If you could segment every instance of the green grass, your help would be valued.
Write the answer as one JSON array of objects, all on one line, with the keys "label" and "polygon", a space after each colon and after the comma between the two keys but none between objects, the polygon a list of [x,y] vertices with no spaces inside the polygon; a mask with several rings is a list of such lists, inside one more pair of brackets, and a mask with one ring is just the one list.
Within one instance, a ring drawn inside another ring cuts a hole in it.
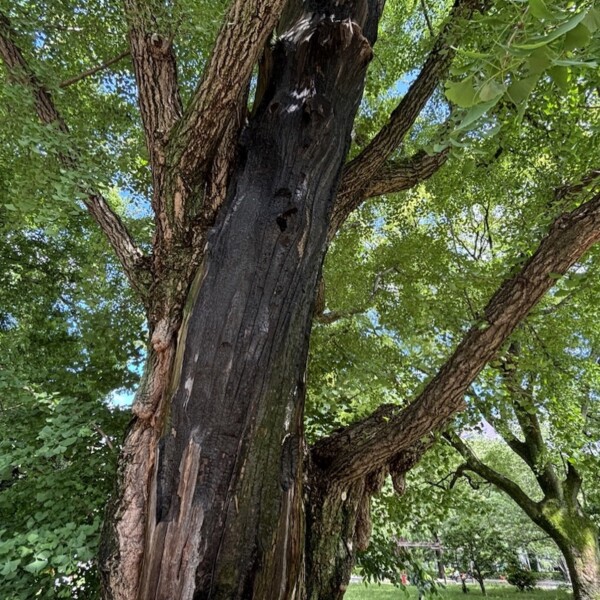
[{"label": "green grass", "polygon": [[[377,585],[351,584],[344,597],[345,600],[416,600],[418,595],[415,587],[409,586],[406,591],[387,584]],[[572,600],[572,596],[569,592],[562,590],[534,590],[533,592],[521,593],[511,586],[488,586],[486,599],[493,600]],[[439,600],[474,600],[474,598],[483,598],[480,589],[473,585],[469,585],[470,593],[466,595],[462,593],[460,586],[456,585],[450,585],[440,591]],[[428,599],[436,598],[428,595]]]}]

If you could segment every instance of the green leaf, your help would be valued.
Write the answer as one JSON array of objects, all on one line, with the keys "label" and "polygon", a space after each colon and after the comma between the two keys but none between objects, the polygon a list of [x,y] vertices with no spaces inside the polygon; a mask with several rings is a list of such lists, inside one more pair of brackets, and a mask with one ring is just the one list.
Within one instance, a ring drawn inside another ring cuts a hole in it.
[{"label": "green leaf", "polygon": [[480,99],[484,102],[488,102],[498,97],[503,94],[507,87],[502,83],[500,83],[493,79],[492,79],[484,84],[479,93]]},{"label": "green leaf", "polygon": [[551,49],[546,46],[544,46],[533,51],[528,59],[526,63],[529,72],[532,74],[540,73],[546,70],[552,63],[556,55]]},{"label": "green leaf", "polygon": [[447,82],[445,94],[448,99],[449,100],[461,108],[468,108],[474,105],[476,102],[477,93],[473,84],[473,76],[470,76],[459,82]]},{"label": "green leaf", "polygon": [[591,8],[586,15],[582,22],[588,29],[592,35],[594,33],[600,28],[600,11],[595,8]]},{"label": "green leaf", "polygon": [[588,45],[591,40],[591,34],[589,28],[583,23],[581,23],[566,34],[564,45],[565,50],[572,50],[578,48],[582,48]]},{"label": "green leaf", "polygon": [[540,77],[539,73],[513,83],[508,89],[507,94],[511,101],[519,108],[529,97],[536,85]]},{"label": "green leaf", "polygon": [[501,96],[500,95],[490,101],[479,104],[473,107],[467,112],[456,129],[458,131],[464,130],[478,120],[490,109],[497,104]]},{"label": "green leaf", "polygon": [[9,575],[11,573],[16,572],[21,561],[17,559],[17,560],[8,561],[4,562],[0,571],[0,575],[5,576]]},{"label": "green leaf", "polygon": [[37,573],[47,566],[48,562],[46,559],[37,559],[27,565],[23,568],[27,571],[34,574]]},{"label": "green leaf", "polygon": [[557,16],[550,11],[543,0],[529,0],[529,6],[531,14],[537,18],[541,20],[553,19]]},{"label": "green leaf", "polygon": [[544,46],[561,37],[576,27],[582,22],[588,11],[581,11],[566,22],[547,35],[542,37],[532,38],[528,43],[522,44],[517,44],[513,47],[520,49],[527,50],[532,50]]},{"label": "green leaf", "polygon": [[548,71],[554,83],[566,94],[569,90],[569,85],[568,81],[569,77],[569,71],[568,67],[559,66],[555,66]]}]

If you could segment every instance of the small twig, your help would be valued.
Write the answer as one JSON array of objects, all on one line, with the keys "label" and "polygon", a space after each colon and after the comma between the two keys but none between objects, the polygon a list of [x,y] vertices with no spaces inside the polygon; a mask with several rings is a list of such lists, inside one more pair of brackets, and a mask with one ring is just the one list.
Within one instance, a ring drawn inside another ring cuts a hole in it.
[{"label": "small twig", "polygon": [[120,61],[124,58],[130,55],[130,50],[126,50],[115,57],[101,64],[91,68],[78,75],[63,81],[59,85],[60,88],[65,88],[78,82],[94,74],[107,68]]},{"label": "small twig", "polygon": [[426,22],[429,32],[431,36],[434,36],[434,32],[433,28],[428,12],[425,0],[420,0],[422,9],[423,11]]},{"label": "small twig", "polygon": [[115,448],[108,435],[96,424],[92,424],[93,429],[102,436],[103,439],[106,443],[111,451],[115,451]]}]

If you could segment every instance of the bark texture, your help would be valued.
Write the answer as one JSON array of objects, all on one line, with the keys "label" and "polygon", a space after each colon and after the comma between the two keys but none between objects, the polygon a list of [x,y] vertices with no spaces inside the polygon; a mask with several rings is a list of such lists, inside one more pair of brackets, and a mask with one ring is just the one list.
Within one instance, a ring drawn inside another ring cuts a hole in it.
[{"label": "bark texture", "polygon": [[[142,443],[151,457],[156,438],[160,435],[155,459],[145,459],[143,472],[153,465],[154,473],[139,507],[130,512],[125,505],[142,497],[122,497],[113,524],[121,550],[117,560],[123,576],[108,585],[114,598],[130,598],[134,587],[138,598],[289,598],[302,596],[303,526],[302,482],[304,374],[315,291],[327,240],[327,226],[362,89],[382,7],[378,1],[353,4],[324,3],[320,12],[303,12],[286,26],[273,50],[274,70],[261,102],[241,137],[238,161],[219,217],[207,238],[203,261],[187,301],[189,310],[179,330],[160,343],[160,320],[153,335],[152,381],[162,381],[159,397],[137,403],[140,423],[134,424],[125,447]],[[143,552],[130,552],[130,573],[142,572],[138,583],[122,569],[126,539],[139,549],[139,517],[145,520]],[[139,449],[123,461],[136,466]],[[130,465],[127,480],[136,474]],[[139,425],[151,416],[148,426]]]},{"label": "bark texture", "polygon": [[[600,235],[599,197],[556,222],[533,258],[494,295],[483,316],[420,396],[405,408],[384,406],[371,417],[327,438],[308,451],[303,439],[304,373],[316,290],[327,243],[355,208],[369,196],[404,190],[431,176],[443,165],[449,153],[398,159],[392,157],[447,71],[466,21],[486,2],[457,0],[420,73],[380,133],[344,168],[352,128],[384,0],[233,0],[205,72],[186,107],[179,93],[173,31],[162,30],[153,9],[170,10],[163,2],[124,0],[141,117],[152,170],[155,232],[151,257],[143,256],[119,218],[97,192],[85,189],[87,208],[105,233],[148,312],[150,339],[147,364],[120,459],[117,491],[107,510],[101,560],[105,597],[114,600],[190,599],[329,600],[343,597],[357,549],[365,547],[370,535],[370,501],[389,472],[397,491],[403,492],[405,474],[430,443],[425,436],[461,408],[465,390],[515,327],[551,285]],[[39,119],[65,137],[70,132],[48,91],[27,64],[6,17],[0,14],[0,53],[13,79],[30,90]],[[252,71],[261,55],[256,107],[247,115],[247,94]],[[575,544],[571,562],[580,566],[590,554],[590,545]],[[590,567],[579,567],[581,588],[591,589]],[[66,168],[77,169],[76,157],[66,152],[60,159]],[[277,38],[265,44],[277,23]]]}]

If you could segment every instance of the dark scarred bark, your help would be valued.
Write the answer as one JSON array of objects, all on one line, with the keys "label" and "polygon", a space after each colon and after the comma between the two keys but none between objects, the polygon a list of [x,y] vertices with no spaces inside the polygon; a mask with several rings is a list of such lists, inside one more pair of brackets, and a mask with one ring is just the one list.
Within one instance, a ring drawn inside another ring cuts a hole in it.
[{"label": "dark scarred bark", "polygon": [[345,158],[382,7],[378,0],[355,5],[330,4],[317,13],[304,13],[288,25],[272,51],[275,68],[261,103],[241,137],[238,163],[233,172],[227,198],[209,235],[200,270],[188,298],[189,311],[173,345],[171,335],[164,344],[154,343],[155,367],[162,370],[157,379],[172,381],[157,403],[149,402],[155,422],[149,427],[133,424],[128,442],[145,431],[151,448],[156,442],[158,426],[162,431],[153,463],[154,473],[149,484],[145,511],[119,515],[113,522],[113,537],[137,515],[146,520],[143,551],[131,557],[130,568],[142,561],[141,579],[122,586],[127,592],[118,592],[120,581],[107,575],[113,598],[130,597],[137,584],[137,598],[302,598],[303,532],[303,491],[302,486],[304,375],[316,285],[326,246],[329,215]]}]

